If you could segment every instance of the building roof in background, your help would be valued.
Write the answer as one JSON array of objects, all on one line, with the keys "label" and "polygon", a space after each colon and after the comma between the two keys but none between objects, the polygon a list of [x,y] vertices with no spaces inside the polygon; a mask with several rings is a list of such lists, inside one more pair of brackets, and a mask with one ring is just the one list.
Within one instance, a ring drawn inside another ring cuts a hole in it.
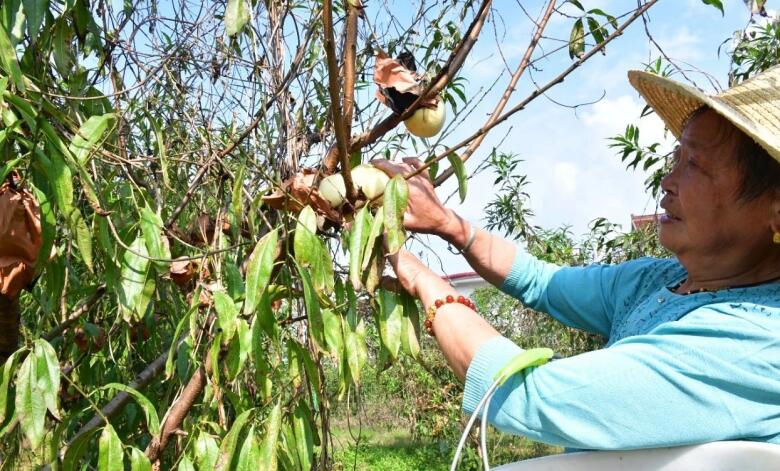
[{"label": "building roof in background", "polygon": [[662,213],[653,213],[655,214],[637,215],[631,215],[631,226],[633,230],[640,230],[645,228],[649,225],[656,225],[661,214]]}]

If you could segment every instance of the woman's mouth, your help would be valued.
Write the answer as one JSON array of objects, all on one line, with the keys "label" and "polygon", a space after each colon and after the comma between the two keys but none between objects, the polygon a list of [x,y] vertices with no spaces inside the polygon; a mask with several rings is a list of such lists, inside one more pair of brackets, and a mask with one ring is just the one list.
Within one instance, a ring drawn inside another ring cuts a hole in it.
[{"label": "woman's mouth", "polygon": [[675,222],[680,221],[680,219],[672,215],[667,212],[668,213],[661,214],[659,218],[659,222],[663,224]]}]

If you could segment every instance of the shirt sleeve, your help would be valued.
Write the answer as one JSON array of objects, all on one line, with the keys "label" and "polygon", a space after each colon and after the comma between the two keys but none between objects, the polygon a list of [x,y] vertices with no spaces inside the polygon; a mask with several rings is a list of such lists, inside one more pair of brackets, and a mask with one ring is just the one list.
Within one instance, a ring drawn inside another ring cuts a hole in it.
[{"label": "shirt sleeve", "polygon": [[529,307],[549,314],[556,319],[569,326],[608,337],[611,329],[618,303],[632,302],[641,288],[643,277],[657,259],[643,258],[615,265],[595,264],[583,267],[563,267],[539,260],[519,247],[511,270],[501,287],[502,291],[520,300]]},{"label": "shirt sleeve", "polygon": [[[777,440],[780,436],[780,344],[776,332],[780,331],[780,316],[763,318],[754,314],[736,312],[732,309],[709,306],[690,313],[681,320],[662,324],[648,334],[626,338],[607,348],[552,362],[517,374],[497,390],[489,409],[489,421],[501,431],[524,435],[539,441],[571,448],[604,450],[666,447],[732,439]],[[504,338],[498,337],[485,342],[468,368],[462,409],[470,414],[492,382],[496,372],[521,349]]]}]

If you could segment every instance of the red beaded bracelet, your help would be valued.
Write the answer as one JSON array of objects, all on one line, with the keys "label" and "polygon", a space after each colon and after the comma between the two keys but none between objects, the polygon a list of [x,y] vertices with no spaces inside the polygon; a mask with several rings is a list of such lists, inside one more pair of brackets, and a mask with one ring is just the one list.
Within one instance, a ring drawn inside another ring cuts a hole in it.
[{"label": "red beaded bracelet", "polygon": [[458,303],[466,306],[473,310],[477,310],[473,301],[463,296],[458,296],[456,299],[453,295],[449,295],[442,299],[435,300],[434,304],[427,309],[426,314],[426,318],[423,324],[426,331],[430,336],[435,336],[433,329],[433,321],[439,308],[445,304]]}]

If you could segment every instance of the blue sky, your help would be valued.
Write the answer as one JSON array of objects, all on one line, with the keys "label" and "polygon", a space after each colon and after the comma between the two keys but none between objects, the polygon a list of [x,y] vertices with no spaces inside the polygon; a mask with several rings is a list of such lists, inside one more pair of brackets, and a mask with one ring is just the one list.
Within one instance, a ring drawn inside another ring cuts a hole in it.
[{"label": "blue sky", "polygon": [[[644,190],[645,174],[627,170],[613,150],[607,147],[607,138],[622,132],[628,123],[641,124],[642,143],[661,142],[673,145],[656,116],[638,119],[644,103],[629,85],[626,74],[629,69],[641,69],[645,63],[659,55],[647,38],[640,20],[632,24],[624,35],[608,46],[606,55],[594,57],[551,91],[550,97],[559,103],[574,104],[594,101],[605,95],[598,103],[573,110],[557,105],[541,97],[492,132],[466,166],[471,170],[488,155],[492,147],[504,139],[500,150],[517,153],[524,161],[519,169],[529,177],[530,206],[535,213],[534,223],[546,228],[568,225],[577,237],[587,232],[589,222],[600,215],[628,228],[631,214],[655,213],[655,202]],[[667,54],[689,70],[697,69],[710,74],[724,87],[727,81],[728,59],[724,53],[718,54],[718,46],[747,24],[750,15],[742,0],[724,0],[725,15],[698,0],[663,0],[650,10],[650,32]],[[495,103],[509,77],[496,47],[497,37],[509,66],[514,68],[524,52],[531,30],[514,0],[498,0],[494,5],[505,21],[494,34],[495,22],[484,33],[461,72],[469,81],[469,90],[476,90],[493,80],[497,74],[504,73],[499,85],[476,110],[444,140],[448,143],[457,142],[477,130]],[[471,180],[465,204],[459,204],[456,196],[447,204],[473,223],[483,225],[484,208],[494,195],[493,175],[483,174]],[[463,259],[446,251],[446,245],[433,238],[427,238],[432,251],[413,246],[436,271],[450,273],[471,270]],[[541,85],[569,64],[568,54],[562,53],[538,65],[541,69],[532,76]],[[600,8],[616,16],[635,7],[635,2],[608,0],[583,0],[585,8]],[[548,35],[567,38],[573,21],[560,18],[550,25]],[[527,74],[508,106],[527,95],[534,87]],[[702,73],[688,72],[688,76],[709,93],[714,91]],[[530,14],[537,15],[545,2],[523,2]],[[455,187],[454,180],[438,191],[441,197],[449,196]]]}]

